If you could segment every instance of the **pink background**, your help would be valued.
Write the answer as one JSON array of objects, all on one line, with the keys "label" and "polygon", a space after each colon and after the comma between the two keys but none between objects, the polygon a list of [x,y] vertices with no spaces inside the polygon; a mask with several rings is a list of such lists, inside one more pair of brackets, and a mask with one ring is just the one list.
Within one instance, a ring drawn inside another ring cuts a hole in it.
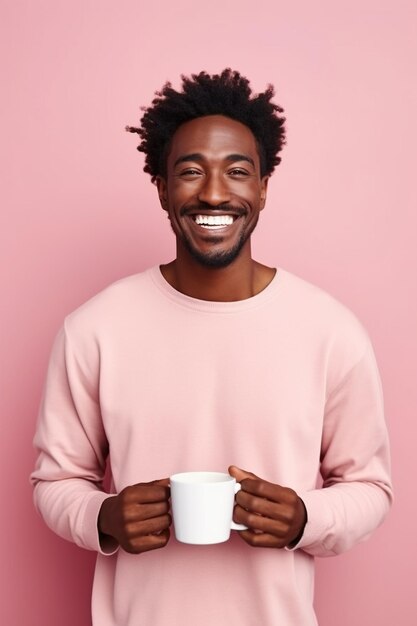
[{"label": "pink background", "polygon": [[416,472],[416,239],[416,3],[412,0],[291,1],[269,0],[200,3],[190,0],[156,2],[94,0],[1,1],[1,59],[5,62],[1,122],[2,174],[6,183],[0,222],[1,336],[2,480],[0,622],[9,626],[69,626],[89,624],[89,602],[94,556],[58,538],[46,528],[33,510],[28,477],[34,462],[32,437],[51,342],[65,315],[111,281],[173,257],[174,239],[157,201],[155,188],[141,171],[142,157],[135,149],[137,137],[124,133],[124,125],[138,122],[140,105],[150,104],[153,92],[169,78],[178,86],[178,75],[205,69],[213,73],[229,65],[247,75],[259,91],[272,81],[288,117],[288,142],[282,162],[270,184],[269,199],[254,240],[254,255],[264,263],[282,266],[328,290],[356,312],[370,332],[381,368],[392,447],[396,501],[392,514],[370,541],[337,558],[317,561],[316,605],[321,626],[415,626],[416,540],[415,476]]}]

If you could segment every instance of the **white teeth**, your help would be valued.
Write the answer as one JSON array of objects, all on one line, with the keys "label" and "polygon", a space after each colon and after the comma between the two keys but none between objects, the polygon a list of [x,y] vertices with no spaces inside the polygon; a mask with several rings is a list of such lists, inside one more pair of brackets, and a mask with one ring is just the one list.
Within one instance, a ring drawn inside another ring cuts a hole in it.
[{"label": "white teeth", "polygon": [[227,226],[233,224],[234,218],[229,215],[196,215],[195,220],[196,224],[204,226],[213,226],[218,227]]}]

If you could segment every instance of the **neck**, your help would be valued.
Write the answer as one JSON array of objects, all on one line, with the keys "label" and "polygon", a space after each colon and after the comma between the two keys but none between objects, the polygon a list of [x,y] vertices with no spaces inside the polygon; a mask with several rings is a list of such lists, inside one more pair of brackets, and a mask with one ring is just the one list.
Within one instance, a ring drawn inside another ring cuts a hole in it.
[{"label": "neck", "polygon": [[215,268],[205,267],[187,254],[180,254],[177,250],[177,258],[169,264],[161,266],[161,272],[167,282],[178,291],[193,298],[209,301],[228,302],[248,299],[263,290],[271,281],[275,274],[275,270],[252,260],[249,248],[246,254],[242,254],[228,266],[223,268]]}]

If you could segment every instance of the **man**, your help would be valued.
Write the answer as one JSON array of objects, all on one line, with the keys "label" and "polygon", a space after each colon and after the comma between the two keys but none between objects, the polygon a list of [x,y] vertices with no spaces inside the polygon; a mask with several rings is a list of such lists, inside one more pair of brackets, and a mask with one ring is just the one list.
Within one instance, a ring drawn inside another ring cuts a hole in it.
[{"label": "man", "polygon": [[[168,82],[143,115],[140,128],[127,128],[141,136],[140,150],[146,153],[145,169],[151,176],[176,237],[176,260],[117,282],[69,316],[55,342],[35,441],[40,453],[33,477],[36,505],[47,523],[60,535],[99,553],[93,589],[93,624],[99,626],[167,625],[204,626],[309,626],[317,623],[313,609],[313,557],[338,554],[365,538],[383,521],[391,502],[388,447],[378,372],[369,338],[354,316],[328,295],[283,270],[266,267],[251,258],[251,236],[266,201],[267,187],[285,138],[282,109],[272,102],[273,87],[254,97],[245,77],[228,69],[213,77],[204,73],[183,79],[182,91],[176,92]],[[189,546],[170,538],[169,475],[183,470],[223,470],[227,467],[243,487],[236,497],[234,520],[247,526],[226,543],[210,546]],[[111,467],[111,495],[101,489],[107,458]],[[321,472],[322,486],[317,488],[317,473]]]}]

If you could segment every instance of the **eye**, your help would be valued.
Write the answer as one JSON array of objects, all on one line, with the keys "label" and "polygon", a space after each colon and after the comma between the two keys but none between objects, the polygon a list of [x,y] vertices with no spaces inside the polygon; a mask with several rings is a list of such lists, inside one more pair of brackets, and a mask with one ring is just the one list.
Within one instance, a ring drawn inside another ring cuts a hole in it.
[{"label": "eye", "polygon": [[228,175],[232,176],[233,177],[245,177],[249,176],[249,173],[245,170],[241,168],[234,168],[228,171]]},{"label": "eye", "polygon": [[201,171],[195,168],[188,168],[179,172],[178,176],[182,178],[194,178],[202,175]]}]

